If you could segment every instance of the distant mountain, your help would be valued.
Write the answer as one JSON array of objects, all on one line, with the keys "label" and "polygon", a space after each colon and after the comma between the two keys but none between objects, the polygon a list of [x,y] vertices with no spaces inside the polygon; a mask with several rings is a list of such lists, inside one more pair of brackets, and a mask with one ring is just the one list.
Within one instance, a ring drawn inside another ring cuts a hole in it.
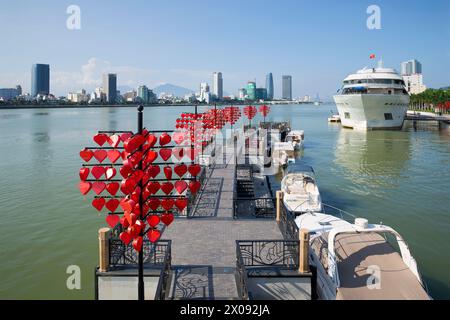
[{"label": "distant mountain", "polygon": [[179,86],[167,83],[168,84],[163,84],[156,87],[153,90],[154,93],[159,96],[159,94],[163,93],[171,94],[178,97],[183,97],[188,94],[195,92],[194,90],[189,89]]}]

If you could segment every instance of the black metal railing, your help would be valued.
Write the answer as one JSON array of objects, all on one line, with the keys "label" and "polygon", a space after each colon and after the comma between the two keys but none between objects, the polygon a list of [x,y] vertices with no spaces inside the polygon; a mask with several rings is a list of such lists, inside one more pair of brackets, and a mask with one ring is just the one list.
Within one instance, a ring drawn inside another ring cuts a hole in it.
[{"label": "black metal railing", "polygon": [[233,215],[235,219],[240,218],[259,218],[274,219],[276,215],[276,208],[275,206],[276,202],[276,198],[266,197],[249,197],[251,198],[236,197],[233,201]]},{"label": "black metal railing", "polygon": [[285,239],[295,239],[293,240],[299,239],[299,229],[295,221],[295,215],[287,209],[282,199],[280,199],[281,203],[280,204],[280,214],[278,226],[282,234]]},{"label": "black metal railing", "polygon": [[[110,266],[114,267],[116,266],[133,265],[138,263],[138,253],[134,249],[131,243],[129,245],[125,245],[120,239],[113,238],[109,240],[109,262]],[[171,240],[161,240],[154,244],[147,239],[143,241],[142,249],[144,254],[144,264],[161,265],[166,264],[168,258],[170,264],[171,252]]]}]

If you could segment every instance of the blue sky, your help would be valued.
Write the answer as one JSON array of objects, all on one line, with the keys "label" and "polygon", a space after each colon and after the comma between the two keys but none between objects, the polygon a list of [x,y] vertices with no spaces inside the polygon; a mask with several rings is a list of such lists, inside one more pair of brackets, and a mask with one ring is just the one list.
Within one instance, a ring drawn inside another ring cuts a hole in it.
[{"label": "blue sky", "polygon": [[[372,53],[383,57],[385,65],[399,69],[399,62],[415,58],[422,62],[425,84],[430,87],[450,86],[450,0],[419,1],[383,0],[310,1],[288,0],[268,1],[164,0],[154,1],[142,0],[50,1],[1,0],[0,21],[0,87],[9,87],[19,83],[29,92],[31,64],[38,62],[51,64],[51,91],[59,95],[82,88],[92,89],[101,85],[101,72],[118,72],[118,84],[134,87],[144,83],[151,87],[167,82],[194,89],[203,81],[212,82],[212,71],[223,71],[225,91],[233,94],[249,80],[256,79],[258,86],[264,86],[265,74],[271,71],[274,75],[276,96],[281,93],[281,74],[292,74],[294,96],[320,93],[321,97],[330,97],[338,89],[343,78],[349,73],[372,63],[368,57]],[[366,26],[367,6],[375,4],[381,7],[381,30],[369,30]],[[67,7],[72,4],[78,5],[81,10],[81,30],[66,29]]]}]

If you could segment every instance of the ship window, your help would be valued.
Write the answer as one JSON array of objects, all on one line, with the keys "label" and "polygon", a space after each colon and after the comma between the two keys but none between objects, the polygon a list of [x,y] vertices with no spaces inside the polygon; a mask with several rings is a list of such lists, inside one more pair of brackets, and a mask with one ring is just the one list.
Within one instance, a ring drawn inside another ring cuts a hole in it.
[{"label": "ship window", "polygon": [[344,113],[345,119],[350,119],[350,113],[349,112],[346,112]]},{"label": "ship window", "polygon": [[385,120],[393,120],[393,118],[392,113],[384,113]]}]

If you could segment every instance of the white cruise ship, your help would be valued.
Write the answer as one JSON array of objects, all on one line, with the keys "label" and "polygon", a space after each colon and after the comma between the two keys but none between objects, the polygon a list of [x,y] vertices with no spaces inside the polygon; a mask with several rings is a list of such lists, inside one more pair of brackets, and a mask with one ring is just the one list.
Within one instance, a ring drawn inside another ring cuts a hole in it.
[{"label": "white cruise ship", "polygon": [[384,129],[401,128],[409,105],[410,97],[405,88],[405,84],[402,77],[394,69],[382,67],[381,60],[377,68],[365,68],[347,76],[344,80],[343,86],[334,98],[341,120],[342,126],[350,128],[366,130],[375,129]]}]

